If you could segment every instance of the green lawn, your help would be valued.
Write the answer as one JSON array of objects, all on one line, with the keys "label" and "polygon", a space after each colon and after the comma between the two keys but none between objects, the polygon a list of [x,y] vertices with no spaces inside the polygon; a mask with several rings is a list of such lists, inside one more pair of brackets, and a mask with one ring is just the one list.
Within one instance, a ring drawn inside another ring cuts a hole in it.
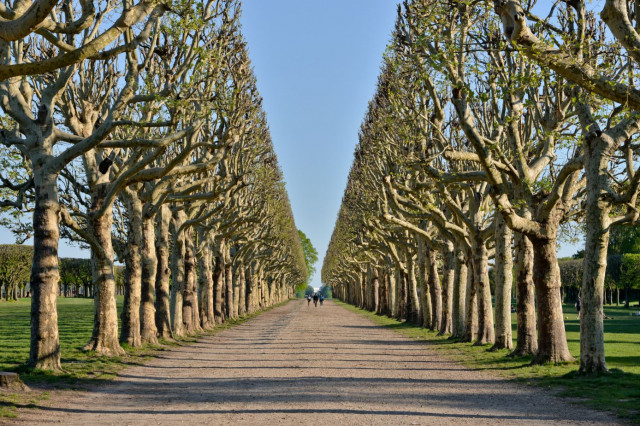
[{"label": "green lawn", "polygon": [[[488,346],[473,346],[467,343],[459,343],[412,324],[377,315],[336,301],[343,306],[368,317],[378,324],[395,330],[408,337],[420,340],[426,340],[445,356],[461,361],[471,368],[489,370],[512,379],[533,385],[537,385],[555,389],[559,394],[577,398],[577,402],[586,404],[597,409],[612,411],[621,417],[640,423],[640,317],[629,315],[633,311],[637,312],[640,308],[626,309],[621,307],[609,306],[605,307],[605,314],[612,318],[605,320],[605,348],[607,359],[607,365],[611,372],[594,376],[582,376],[577,374],[578,362],[560,365],[530,366],[531,358],[509,358],[507,350],[488,352]],[[579,356],[579,323],[576,310],[572,305],[564,305],[564,311],[567,336],[570,351],[577,360]],[[516,318],[514,313],[512,319],[514,338],[516,338]]]}]

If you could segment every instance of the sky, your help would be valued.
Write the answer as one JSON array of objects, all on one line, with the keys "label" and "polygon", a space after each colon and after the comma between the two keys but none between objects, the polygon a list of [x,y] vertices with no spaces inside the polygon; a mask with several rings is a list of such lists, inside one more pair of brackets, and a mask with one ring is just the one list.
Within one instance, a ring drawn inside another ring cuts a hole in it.
[{"label": "sky", "polygon": [[[383,54],[392,32],[396,16],[396,0],[243,0],[242,24],[259,90],[262,95],[274,145],[283,172],[297,227],[307,234],[320,255],[310,285],[320,287],[320,269],[332,233],[353,158],[359,127],[366,111],[368,101],[374,94]],[[60,257],[88,257],[89,253],[60,241]],[[0,228],[0,243],[13,243],[14,239],[10,232]],[[574,247],[562,245],[559,256],[572,255]]]},{"label": "sky", "polygon": [[320,288],[320,269],[331,236],[352,161],[360,124],[366,111],[368,100],[373,97],[384,51],[392,33],[396,15],[396,2],[392,0],[325,0],[321,1],[297,0],[244,0],[242,23],[259,89],[262,95],[274,145],[283,172],[297,227],[307,234],[319,254],[316,273],[309,284]]}]

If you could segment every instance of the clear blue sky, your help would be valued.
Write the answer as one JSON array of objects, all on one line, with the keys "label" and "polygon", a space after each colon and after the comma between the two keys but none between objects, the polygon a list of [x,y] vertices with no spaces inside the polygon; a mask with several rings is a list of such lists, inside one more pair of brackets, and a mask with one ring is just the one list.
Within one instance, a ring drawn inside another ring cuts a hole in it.
[{"label": "clear blue sky", "polygon": [[[320,286],[320,269],[333,228],[352,161],[358,130],[369,100],[373,96],[383,54],[394,25],[396,14],[396,0],[244,0],[242,22],[259,88],[263,98],[274,143],[284,175],[297,226],[307,234],[319,253],[318,270],[311,283],[315,288]],[[60,255],[64,257],[88,257],[88,253],[61,242]],[[0,243],[13,243],[13,237],[8,231],[0,229]],[[576,249],[563,244],[560,255],[571,255]]]},{"label": "clear blue sky", "polygon": [[326,0],[322,1],[298,0],[244,0],[242,24],[259,89],[262,94],[275,147],[283,171],[297,226],[306,233],[319,253],[318,270],[311,283],[315,287],[320,287],[320,270],[340,205],[356,143],[358,130],[369,100],[373,96],[384,50],[390,38],[396,15],[396,2],[392,0]]}]

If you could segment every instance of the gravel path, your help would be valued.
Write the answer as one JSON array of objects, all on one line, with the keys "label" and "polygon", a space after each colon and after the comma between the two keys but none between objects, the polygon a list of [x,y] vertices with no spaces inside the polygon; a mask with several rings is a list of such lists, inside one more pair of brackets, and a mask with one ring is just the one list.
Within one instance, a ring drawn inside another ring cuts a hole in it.
[{"label": "gravel path", "polygon": [[52,398],[38,409],[22,413],[18,423],[108,424],[302,424],[337,425],[456,424],[462,422],[476,424],[537,424],[614,423],[615,419],[545,394],[543,389],[517,385],[482,372],[468,370],[459,364],[442,359],[427,345],[407,339],[392,331],[374,325],[370,320],[329,302],[319,308],[307,307],[306,301],[295,301],[267,312],[244,324],[203,339],[195,344],[170,350],[143,366],[128,368],[111,384],[90,391]]}]

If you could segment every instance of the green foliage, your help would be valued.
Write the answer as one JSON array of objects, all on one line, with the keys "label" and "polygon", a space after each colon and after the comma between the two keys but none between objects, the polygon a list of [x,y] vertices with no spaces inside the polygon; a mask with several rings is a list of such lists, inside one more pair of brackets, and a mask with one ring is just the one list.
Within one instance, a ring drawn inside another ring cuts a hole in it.
[{"label": "green foliage", "polygon": [[332,290],[331,286],[327,285],[324,285],[320,288],[319,293],[323,295],[325,299],[333,298],[332,297]]},{"label": "green foliage", "polygon": [[4,285],[7,292],[7,300],[12,291],[16,288],[21,288],[28,283],[30,276],[30,267],[33,256],[33,250],[31,246],[15,245],[0,245],[0,286]]},{"label": "green foliage", "polygon": [[620,226],[612,228],[610,235],[608,253],[611,255],[617,254],[634,253],[640,253],[640,226]]},{"label": "green foliage", "polygon": [[636,289],[640,288],[640,254],[635,254],[627,253],[622,255],[620,269],[620,279],[619,283],[621,288],[630,289]]},{"label": "green foliage", "polygon": [[[579,398],[579,402],[597,409],[610,410],[619,416],[637,422],[640,417],[640,355],[637,350],[640,340],[640,333],[636,333],[640,326],[640,316],[630,316],[628,311],[621,307],[608,307],[605,314],[613,319],[605,320],[605,348],[607,355],[607,363],[610,373],[581,376],[576,373],[577,362],[557,365],[530,365],[531,357],[516,358],[508,357],[509,352],[505,350],[491,352],[482,346],[473,346],[453,340],[408,322],[403,322],[337,302],[348,309],[368,317],[374,322],[414,339],[428,342],[429,346],[446,357],[460,361],[470,368],[488,371],[525,384],[557,389],[564,396]],[[574,306],[566,305],[563,308],[569,349],[574,357],[578,358],[580,347],[580,326]],[[512,314],[513,341],[517,340],[516,314]]]},{"label": "green foliage", "polygon": [[303,231],[299,230],[298,229],[298,233],[302,247],[308,273],[308,279],[310,279],[315,272],[315,265],[318,260],[318,253],[312,244],[311,240],[309,239]]}]

